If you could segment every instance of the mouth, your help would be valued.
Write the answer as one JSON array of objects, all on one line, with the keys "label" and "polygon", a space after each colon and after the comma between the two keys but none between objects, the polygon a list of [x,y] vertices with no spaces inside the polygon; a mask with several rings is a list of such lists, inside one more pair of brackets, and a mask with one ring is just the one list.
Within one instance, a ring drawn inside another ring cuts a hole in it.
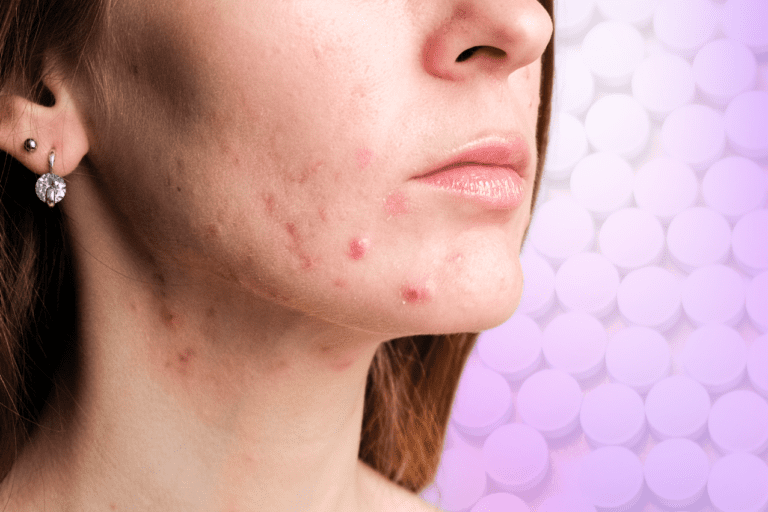
[{"label": "mouth", "polygon": [[411,179],[464,200],[470,201],[489,209],[506,210],[516,209],[523,203],[525,196],[525,181],[530,161],[530,151],[521,136],[495,137],[479,139],[454,150],[451,156],[426,172]]}]

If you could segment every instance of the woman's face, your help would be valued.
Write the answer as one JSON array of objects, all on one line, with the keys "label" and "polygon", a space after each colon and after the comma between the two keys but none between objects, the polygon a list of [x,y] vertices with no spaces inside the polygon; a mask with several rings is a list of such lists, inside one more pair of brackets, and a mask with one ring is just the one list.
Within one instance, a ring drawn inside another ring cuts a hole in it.
[{"label": "woman's face", "polygon": [[[537,0],[282,0],[265,2],[246,0],[119,1],[112,12],[106,76],[108,109],[97,108],[81,96],[91,131],[90,161],[96,170],[99,192],[137,261],[149,261],[180,269],[200,269],[261,299],[332,322],[395,335],[473,331],[496,325],[509,317],[520,299],[522,280],[518,256],[529,218],[535,170],[535,133],[539,100],[540,57],[551,35],[551,20]],[[463,164],[427,179],[414,179],[456,159]],[[463,51],[480,46],[479,50],[458,60]],[[518,183],[510,167],[523,177]]]}]

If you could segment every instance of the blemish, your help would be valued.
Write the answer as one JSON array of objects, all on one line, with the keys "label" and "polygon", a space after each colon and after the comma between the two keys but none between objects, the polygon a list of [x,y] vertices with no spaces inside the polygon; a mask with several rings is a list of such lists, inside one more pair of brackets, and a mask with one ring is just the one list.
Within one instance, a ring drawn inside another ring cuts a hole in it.
[{"label": "blemish", "polygon": [[354,260],[359,260],[363,258],[366,254],[370,246],[370,240],[366,238],[355,238],[350,241],[348,251],[347,253],[350,258]]},{"label": "blemish", "polygon": [[263,199],[265,204],[265,208],[267,213],[270,217],[274,216],[275,208],[275,198],[274,194],[264,194]]},{"label": "blemish", "polygon": [[313,259],[302,249],[302,243],[295,224],[291,222],[285,224],[285,228],[292,240],[287,248],[296,254],[299,260],[301,268],[305,270],[315,267]]},{"label": "blemish", "polygon": [[409,202],[406,196],[402,192],[396,191],[389,194],[385,199],[384,210],[390,217],[408,213],[410,212]]},{"label": "blemish", "polygon": [[179,363],[184,364],[188,363],[194,356],[195,354],[194,350],[190,348],[187,348],[182,352],[178,354],[178,359]]},{"label": "blemish", "polygon": [[318,209],[318,216],[322,222],[327,222],[327,216],[326,209],[321,207],[321,208]]},{"label": "blemish", "polygon": [[210,239],[214,239],[219,237],[220,232],[220,228],[217,225],[213,224],[207,224],[205,227],[205,236]]},{"label": "blemish", "polygon": [[373,157],[373,152],[368,148],[361,148],[357,153],[357,164],[360,169],[364,169],[368,167],[372,161]]},{"label": "blemish", "polygon": [[182,190],[183,189],[179,186],[175,187],[177,188],[177,192],[181,192]]},{"label": "blemish", "polygon": [[346,288],[348,285],[347,281],[343,279],[339,278],[338,278],[334,280],[334,285],[339,288]]},{"label": "blemish", "polygon": [[209,318],[213,318],[216,314],[216,309],[213,307],[209,307],[206,312],[206,316]]},{"label": "blemish", "polygon": [[162,305],[161,308],[160,314],[162,322],[169,328],[175,328],[179,326],[180,321],[177,315],[173,314],[166,305]]},{"label": "blemish", "polygon": [[422,304],[428,302],[430,299],[430,295],[426,287],[420,286],[407,285],[401,288],[401,297],[404,304]]}]

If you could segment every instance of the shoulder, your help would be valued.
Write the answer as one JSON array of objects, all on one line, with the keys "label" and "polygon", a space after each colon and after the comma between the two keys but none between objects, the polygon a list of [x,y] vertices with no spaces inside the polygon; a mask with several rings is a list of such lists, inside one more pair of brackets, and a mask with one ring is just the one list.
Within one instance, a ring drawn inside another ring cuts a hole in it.
[{"label": "shoulder", "polygon": [[375,497],[375,502],[371,503],[371,510],[375,511],[400,512],[443,512],[443,510],[432,504],[425,501],[418,495],[396,484],[365,464],[361,463],[363,474],[367,483],[365,484],[368,488],[368,496]]}]

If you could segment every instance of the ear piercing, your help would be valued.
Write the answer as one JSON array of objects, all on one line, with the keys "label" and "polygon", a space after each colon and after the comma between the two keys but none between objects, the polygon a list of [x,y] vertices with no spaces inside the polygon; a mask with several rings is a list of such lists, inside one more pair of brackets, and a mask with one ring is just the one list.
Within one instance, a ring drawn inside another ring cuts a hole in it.
[{"label": "ear piercing", "polygon": [[24,141],[24,149],[28,152],[30,153],[35,151],[37,147],[37,144],[35,140],[31,138],[29,138]]},{"label": "ear piercing", "polygon": [[[62,200],[66,192],[66,185],[63,179],[57,175],[53,173],[55,158],[55,151],[51,150],[48,156],[49,172],[43,175],[37,180],[35,190],[37,195],[40,200],[46,203],[49,207],[53,207],[56,203]],[[31,140],[33,143],[32,148],[37,147],[32,139],[28,139],[25,143],[25,149],[30,151],[27,147],[27,142]]]}]

